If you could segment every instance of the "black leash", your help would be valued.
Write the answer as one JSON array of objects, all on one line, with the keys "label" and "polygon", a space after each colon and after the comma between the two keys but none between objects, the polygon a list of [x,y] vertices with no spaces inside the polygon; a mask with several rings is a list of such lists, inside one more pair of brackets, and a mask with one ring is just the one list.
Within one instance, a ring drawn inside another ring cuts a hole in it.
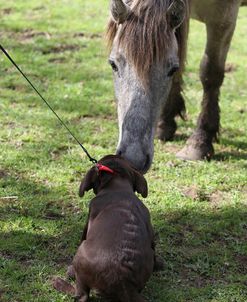
[{"label": "black leash", "polygon": [[97,163],[97,160],[90,156],[89,152],[87,150],[80,142],[71,131],[68,127],[58,115],[48,102],[45,99],[37,89],[28,78],[15,62],[10,56],[1,44],[0,43],[0,48],[5,55],[11,62],[26,80],[39,96],[49,108],[57,118],[60,122],[66,129],[74,139],[79,145],[85,153],[91,162],[95,164]]}]

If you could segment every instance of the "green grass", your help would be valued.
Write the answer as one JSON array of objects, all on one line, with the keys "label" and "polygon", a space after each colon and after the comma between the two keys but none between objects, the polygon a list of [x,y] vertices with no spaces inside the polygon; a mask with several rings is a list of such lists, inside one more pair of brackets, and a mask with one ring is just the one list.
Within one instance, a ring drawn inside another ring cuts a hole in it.
[{"label": "green grass", "polygon": [[[179,131],[175,141],[164,144],[156,140],[154,164],[147,175],[150,193],[145,202],[150,210],[154,226],[158,234],[158,250],[165,260],[165,271],[153,275],[144,292],[147,301],[170,302],[247,302],[247,153],[246,83],[247,53],[246,35],[247,27],[247,11],[244,7],[240,12],[238,23],[227,61],[234,67],[232,72],[227,73],[221,95],[221,142],[215,145],[216,153],[215,159],[210,162],[183,162],[176,159],[175,154],[184,144],[184,139],[192,133],[199,110],[202,92],[198,76],[198,67],[205,43],[205,33],[203,24],[192,21],[188,57],[188,63],[185,80],[188,122],[179,121]],[[71,301],[71,299],[53,290],[50,283],[52,275],[64,276],[67,267],[76,251],[88,210],[88,202],[93,195],[89,193],[81,200],[77,195],[80,180],[91,165],[84,154],[4,56],[0,55],[0,258],[0,301],[17,302]],[[111,71],[107,63],[107,56],[103,36],[108,14],[108,0],[58,1],[10,0],[0,3],[0,40],[52,105],[85,145],[93,156],[98,158],[115,151],[118,134]]]}]

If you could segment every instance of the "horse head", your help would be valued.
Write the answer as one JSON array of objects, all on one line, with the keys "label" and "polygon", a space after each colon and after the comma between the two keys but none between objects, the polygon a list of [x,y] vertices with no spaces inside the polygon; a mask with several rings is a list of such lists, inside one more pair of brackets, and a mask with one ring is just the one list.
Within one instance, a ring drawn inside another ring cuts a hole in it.
[{"label": "horse head", "polygon": [[152,164],[153,155],[155,130],[161,109],[168,97],[174,75],[180,68],[182,64],[180,57],[181,52],[179,49],[182,43],[177,32],[184,20],[186,15],[186,6],[183,0],[148,0],[144,1],[140,0],[112,0],[110,8],[112,16],[108,26],[108,39],[111,51],[109,57],[109,62],[113,70],[115,92],[118,108],[119,140],[117,149],[117,153],[131,162],[139,171],[146,172]]}]

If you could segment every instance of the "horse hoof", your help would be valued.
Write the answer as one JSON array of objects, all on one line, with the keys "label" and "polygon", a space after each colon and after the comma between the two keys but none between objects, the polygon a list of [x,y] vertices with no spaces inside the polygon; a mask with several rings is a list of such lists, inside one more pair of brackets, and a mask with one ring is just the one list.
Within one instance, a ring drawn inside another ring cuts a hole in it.
[{"label": "horse hoof", "polygon": [[157,130],[157,135],[158,139],[162,140],[163,141],[169,141],[173,140],[175,133],[177,129],[177,126],[175,121],[172,121],[168,124],[163,121],[161,121],[158,123]]},{"label": "horse hoof", "polygon": [[193,161],[202,160],[210,160],[214,154],[214,150],[212,144],[210,145],[205,144],[198,146],[191,144],[186,144],[185,147],[176,154],[176,157],[183,160],[189,160]]}]

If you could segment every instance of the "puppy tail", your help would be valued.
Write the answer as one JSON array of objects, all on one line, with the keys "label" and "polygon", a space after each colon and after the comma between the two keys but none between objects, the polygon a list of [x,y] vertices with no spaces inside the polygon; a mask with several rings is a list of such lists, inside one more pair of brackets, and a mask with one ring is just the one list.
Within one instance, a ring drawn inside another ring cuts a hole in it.
[{"label": "puppy tail", "polygon": [[52,285],[57,291],[70,295],[75,296],[75,287],[66,281],[59,277],[54,277],[52,280]]}]

